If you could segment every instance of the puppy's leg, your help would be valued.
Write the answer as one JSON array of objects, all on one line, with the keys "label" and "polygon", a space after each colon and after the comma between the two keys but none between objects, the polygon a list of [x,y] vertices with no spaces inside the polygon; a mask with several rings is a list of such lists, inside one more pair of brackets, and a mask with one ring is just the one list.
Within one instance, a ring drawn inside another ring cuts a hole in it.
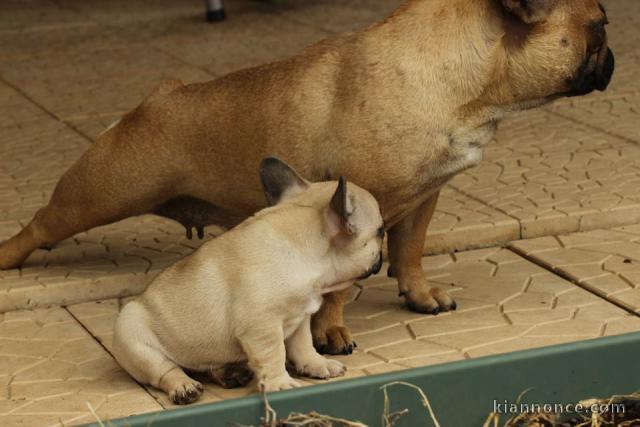
[{"label": "puppy's leg", "polygon": [[122,310],[118,318],[114,329],[113,350],[113,355],[124,369],[139,382],[149,384],[166,392],[173,403],[180,404],[191,403],[199,398],[203,389],[202,384],[191,378],[174,362],[165,356],[161,344],[155,335],[147,326],[146,311],[138,302],[134,301],[126,305]]},{"label": "puppy's leg", "polygon": [[287,357],[293,364],[296,370],[299,374],[315,378],[326,379],[343,375],[346,368],[338,361],[329,359],[322,356],[316,351],[313,345],[310,326],[311,321],[308,315],[303,321],[298,328],[285,342]]},{"label": "puppy's leg", "polygon": [[286,354],[284,340],[284,336],[281,324],[275,323],[268,325],[252,325],[254,329],[247,329],[237,334],[238,338],[248,358],[249,367],[253,370],[257,378],[260,389],[267,392],[290,389],[300,385],[291,377],[286,370]]},{"label": "puppy's leg", "polygon": [[429,286],[424,272],[421,265],[421,261],[427,227],[434,213],[439,193],[436,193],[397,224],[390,229],[388,235],[388,245],[390,266],[387,275],[398,278],[399,291],[400,295],[405,297],[407,305],[411,310],[423,313],[436,314],[442,311],[456,310],[456,303],[452,298],[439,288]]},{"label": "puppy's leg", "polygon": [[344,290],[331,293],[324,295],[323,303],[319,311],[313,315],[311,326],[313,341],[316,349],[322,354],[351,354],[356,345],[348,328],[344,326],[343,312],[345,304],[350,294],[350,287]]},{"label": "puppy's leg", "polygon": [[109,133],[90,147],[76,163],[63,176],[57,184],[48,205],[38,211],[30,223],[16,235],[6,242],[0,245],[0,269],[17,268],[36,249],[43,246],[48,246],[85,230],[151,211],[157,205],[172,196],[170,181],[175,173],[161,168],[174,163],[163,158],[169,154],[158,155],[154,162],[149,162],[145,150],[125,141],[118,140]]}]

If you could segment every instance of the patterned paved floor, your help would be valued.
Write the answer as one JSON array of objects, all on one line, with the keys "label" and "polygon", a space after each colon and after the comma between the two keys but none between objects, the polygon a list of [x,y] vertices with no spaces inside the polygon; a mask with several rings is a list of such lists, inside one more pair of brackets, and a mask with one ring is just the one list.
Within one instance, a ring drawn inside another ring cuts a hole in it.
[{"label": "patterned paved floor", "polygon": [[[360,347],[353,356],[339,357],[349,366],[348,377],[352,377],[582,339],[640,330],[640,228],[640,177],[639,84],[640,1],[608,0],[610,44],[616,53],[616,74],[608,92],[560,101],[542,109],[508,117],[486,151],[483,164],[455,178],[442,192],[425,251],[433,255],[423,261],[432,281],[449,290],[458,299],[460,311],[431,318],[403,310],[393,283],[384,277],[373,277],[354,290],[354,301],[348,305],[347,320]],[[82,0],[7,0],[0,5],[0,240],[15,234],[48,199],[58,178],[86,149],[99,132],[140,101],[162,78],[177,77],[187,82],[205,80],[242,67],[284,57],[321,38],[363,26],[389,13],[401,0],[283,0],[266,4],[245,0],[228,0],[229,21],[212,26],[201,21],[202,3],[176,0],[87,2]],[[182,227],[161,218],[146,215],[80,234],[49,251],[37,250],[22,269],[0,272],[0,426],[69,425],[93,420],[87,402],[103,420],[172,406],[161,393],[140,387],[123,372],[109,355],[111,329],[116,313],[129,296],[139,293],[157,272],[202,244],[185,238]],[[203,402],[248,394],[246,389],[227,391],[208,385]],[[210,226],[206,239],[221,231]]]},{"label": "patterned paved floor", "polygon": [[[349,367],[345,379],[427,365],[635,331],[640,331],[640,317],[618,306],[619,299],[609,301],[608,296],[617,292],[588,292],[578,279],[566,279],[526,259],[509,249],[490,248],[451,254],[425,257],[423,264],[433,283],[449,290],[459,303],[459,311],[433,316],[411,313],[403,307],[395,284],[383,275],[370,278],[353,288],[353,301],[347,305],[346,322],[354,333],[358,348],[352,356],[335,356]],[[50,425],[88,422],[93,420],[87,401],[102,420],[173,407],[164,394],[150,387],[142,388],[129,378],[110,356],[113,323],[119,310],[130,298],[122,298],[75,304],[66,307],[5,313],[0,324],[0,380],[5,384],[6,396],[0,395],[0,425]],[[571,248],[586,246],[608,235],[606,242],[639,240],[640,236],[636,226],[630,229],[594,232],[520,241],[515,247],[517,251],[528,251],[535,257],[559,250],[558,242],[563,242],[568,251],[566,256],[553,256],[561,268],[572,257]],[[617,279],[624,280],[627,289],[637,289],[640,285],[638,252],[636,248],[631,267],[611,273],[609,280],[593,282],[593,286],[610,286]],[[249,388],[225,390],[211,384],[206,384],[201,404],[250,394]],[[303,384],[310,385],[319,381],[302,379]],[[619,265],[626,265],[624,257]],[[616,253],[625,254],[625,248]]]}]

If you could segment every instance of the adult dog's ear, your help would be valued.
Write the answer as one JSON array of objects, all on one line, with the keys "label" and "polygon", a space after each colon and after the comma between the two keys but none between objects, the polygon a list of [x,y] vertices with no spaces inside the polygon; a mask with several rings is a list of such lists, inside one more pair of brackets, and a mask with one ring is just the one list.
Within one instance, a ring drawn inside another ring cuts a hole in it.
[{"label": "adult dog's ear", "polygon": [[545,20],[555,4],[557,0],[501,0],[504,7],[519,18],[526,23],[534,23]]},{"label": "adult dog's ear", "polygon": [[334,221],[335,229],[346,235],[352,235],[356,233],[356,228],[350,221],[354,208],[352,199],[348,192],[346,179],[342,176],[340,176],[336,190],[330,202],[331,220]]},{"label": "adult dog's ear", "polygon": [[275,157],[268,157],[262,160],[260,167],[260,176],[265,195],[270,206],[274,205],[285,199],[304,191],[310,183],[303,178],[290,166],[281,160]]}]

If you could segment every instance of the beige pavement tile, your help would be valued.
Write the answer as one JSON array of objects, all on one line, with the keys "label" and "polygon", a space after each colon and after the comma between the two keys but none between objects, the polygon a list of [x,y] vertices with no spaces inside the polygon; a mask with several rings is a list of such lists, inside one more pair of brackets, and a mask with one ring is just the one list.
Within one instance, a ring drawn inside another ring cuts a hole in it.
[{"label": "beige pavement tile", "polygon": [[406,359],[419,357],[439,355],[455,352],[455,350],[445,345],[437,345],[432,342],[429,342],[421,340],[412,340],[406,342],[394,343],[370,350],[371,353],[387,362],[395,362]]},{"label": "beige pavement tile", "polygon": [[[554,271],[564,274],[585,288],[633,311],[640,312],[640,235],[636,234],[636,227],[620,227],[607,230],[596,230],[580,233],[558,236],[557,240],[562,246],[558,246],[549,242],[548,245],[536,243],[537,238],[530,241],[513,242],[511,246],[516,250]],[[559,298],[559,304],[564,297]]]},{"label": "beige pavement tile", "polygon": [[120,368],[115,361],[67,311],[61,308],[6,313],[0,317],[0,330],[15,331],[22,327],[25,333],[22,337],[3,340],[0,346],[0,378],[7,378],[6,385],[7,395],[0,398],[0,425],[6,426],[21,425],[56,425],[60,423],[67,425],[74,419],[90,415],[87,402],[105,419],[158,410],[161,406]]},{"label": "beige pavement tile", "polygon": [[501,125],[494,141],[487,146],[483,163],[452,179],[450,186],[520,222],[520,237],[526,238],[634,223],[640,220],[640,197],[635,189],[640,180],[640,146],[625,140],[538,109],[507,118]]},{"label": "beige pavement tile", "polygon": [[378,331],[360,334],[356,337],[357,339],[358,346],[363,349],[369,350],[386,345],[390,343],[398,343],[411,341],[412,338],[407,328],[403,324]]},{"label": "beige pavement tile", "polygon": [[452,362],[466,359],[463,353],[458,351],[448,352],[448,353],[430,356],[412,358],[400,360],[395,363],[410,368],[414,368]]},{"label": "beige pavement tile", "polygon": [[425,245],[425,253],[429,254],[434,253],[450,252],[456,250],[463,250],[500,244],[520,238],[520,227],[518,221],[502,212],[477,201],[449,187],[445,187],[440,194],[436,211],[430,224]]},{"label": "beige pavement tile", "polygon": [[80,14],[74,9],[60,6],[47,0],[31,0],[27,1],[13,0],[5,0],[0,5],[0,34],[32,32],[41,32],[55,28],[63,28],[71,30],[88,24],[86,17]]},{"label": "beige pavement tile", "polygon": [[112,225],[97,228],[58,243],[51,251],[38,250],[30,256],[20,271],[12,270],[0,272],[0,312],[19,309],[71,304],[80,302],[139,294],[159,271],[193,251],[217,232],[218,227],[208,227],[205,240],[186,240],[184,228],[171,220],[150,215],[128,219]]},{"label": "beige pavement tile", "polygon": [[170,21],[161,27],[162,23],[151,33],[153,36],[149,41],[155,48],[194,66],[207,71],[210,75],[220,76],[239,69],[270,62],[297,54],[306,47],[332,34],[331,33],[291,19],[277,13],[265,13],[258,10],[248,10],[219,25],[211,25],[204,22],[195,22],[191,19]]},{"label": "beige pavement tile", "polygon": [[365,369],[364,368],[364,372],[369,375],[374,375],[388,373],[403,370],[407,368],[403,365],[392,363],[387,363],[385,364],[372,366]]},{"label": "beige pavement tile", "polygon": [[[89,119],[97,115],[123,113],[137,106],[162,80],[178,76],[186,82],[203,81],[211,78],[211,74],[205,72],[195,67],[189,66],[167,54],[144,44],[136,44],[125,41],[110,43],[96,39],[94,46],[69,44],[64,49],[49,51],[41,51],[33,54],[16,57],[9,56],[13,66],[0,68],[4,78],[13,85],[20,87],[29,97],[62,120],[74,123],[81,119]],[[42,72],[43,68],[47,70],[46,76]]]},{"label": "beige pavement tile", "polygon": [[549,346],[553,345],[562,344],[578,340],[579,338],[569,336],[539,337],[528,337],[518,337],[499,342],[492,343],[484,346],[474,348],[467,351],[468,357],[479,357],[524,350],[532,348]]},{"label": "beige pavement tile", "polygon": [[[430,276],[442,285],[454,283],[450,291],[459,301],[459,311],[432,316],[413,313],[401,308],[401,300],[397,298],[395,286],[380,274],[360,283],[361,289],[356,300],[347,305],[346,325],[353,327],[358,347],[354,354],[347,356],[332,356],[348,365],[347,378],[369,375],[413,367],[432,365],[476,356],[526,349],[606,335],[640,330],[636,317],[505,249],[490,248],[448,255],[425,257],[423,262]],[[73,359],[71,348],[82,344],[72,340],[67,349],[57,349],[56,360],[79,364],[68,380],[74,381],[74,389],[90,394],[100,392],[100,388],[84,384],[89,373],[112,376],[111,386],[102,389],[104,395],[118,394],[129,391],[126,375],[113,360],[103,356],[88,360]],[[123,304],[123,298],[71,305],[68,309],[98,341],[109,347],[116,313]],[[250,388],[225,390],[205,381],[205,393],[200,403],[244,396],[253,392]],[[164,408],[174,407],[162,392],[149,386],[148,390]],[[627,228],[623,235],[640,237],[639,229]],[[325,382],[305,378],[300,381],[305,386]],[[22,365],[20,361],[8,357],[4,363]],[[528,245],[545,253],[546,245]],[[533,303],[519,300],[531,293]],[[14,321],[26,321],[18,316]]]},{"label": "beige pavement tile", "polygon": [[348,1],[344,0],[328,1],[313,1],[301,3],[294,0],[286,0],[281,3],[287,8],[283,15],[287,18],[336,33],[353,31],[388,16],[395,8],[402,4],[403,0],[374,1],[370,0],[362,0]]},{"label": "beige pavement tile", "polygon": [[640,327],[640,318],[636,317],[632,317],[628,316],[630,317],[621,318],[607,322],[604,332],[605,335],[615,335],[634,332],[638,331]]}]

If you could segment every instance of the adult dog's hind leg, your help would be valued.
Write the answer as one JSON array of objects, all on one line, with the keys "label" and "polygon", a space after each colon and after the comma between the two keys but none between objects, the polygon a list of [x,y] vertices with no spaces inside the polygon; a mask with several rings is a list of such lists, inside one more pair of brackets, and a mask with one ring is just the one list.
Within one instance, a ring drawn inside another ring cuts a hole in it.
[{"label": "adult dog's hind leg", "polygon": [[33,251],[43,246],[48,246],[82,231],[129,217],[149,212],[155,207],[174,195],[171,191],[171,173],[165,169],[171,162],[157,157],[154,162],[149,162],[142,150],[134,148],[132,144],[122,143],[106,138],[98,141],[65,173],[58,183],[47,206],[39,210],[29,224],[15,236],[0,245],[0,269],[14,268],[22,264]]}]

